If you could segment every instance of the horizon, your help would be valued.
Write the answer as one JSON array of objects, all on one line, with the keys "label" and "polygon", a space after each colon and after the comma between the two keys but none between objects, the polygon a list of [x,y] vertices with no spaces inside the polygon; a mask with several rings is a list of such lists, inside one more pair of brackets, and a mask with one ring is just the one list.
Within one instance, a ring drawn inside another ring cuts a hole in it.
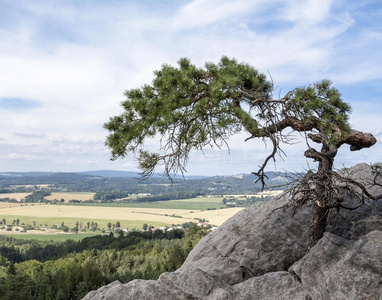
[{"label": "horizon", "polygon": [[[118,0],[82,2],[72,0],[57,2],[38,0],[32,2],[0,0],[0,83],[0,155],[1,161],[0,172],[35,172],[36,168],[43,172],[52,169],[62,172],[80,172],[91,169],[139,172],[135,158],[131,154],[125,159],[110,161],[110,150],[104,146],[107,133],[102,126],[110,117],[121,114],[120,104],[125,90],[139,87],[153,79],[153,72],[165,64],[175,65],[180,58],[187,57],[200,68],[206,61],[218,62],[224,55],[252,65],[276,83],[274,97],[280,97],[295,87],[308,85],[322,79],[329,79],[352,107],[350,122],[354,129],[371,133],[379,140],[382,136],[382,54],[382,29],[381,25],[382,3],[374,0],[361,3],[357,1],[311,0],[282,2],[278,1],[224,0],[189,0],[175,3],[171,1],[152,2],[122,1]],[[246,134],[240,134],[229,139],[230,149],[207,149],[203,152],[192,151],[185,176],[218,176],[253,173],[270,152],[260,140],[245,142]],[[302,171],[316,164],[305,158],[306,142],[296,133],[298,144],[285,146],[286,157],[267,167],[266,171]],[[335,168],[348,167],[360,162],[373,163],[382,162],[382,142],[378,141],[373,147],[356,152],[350,152],[347,146],[343,146],[336,157]],[[150,150],[158,150],[156,138],[145,143]]]}]

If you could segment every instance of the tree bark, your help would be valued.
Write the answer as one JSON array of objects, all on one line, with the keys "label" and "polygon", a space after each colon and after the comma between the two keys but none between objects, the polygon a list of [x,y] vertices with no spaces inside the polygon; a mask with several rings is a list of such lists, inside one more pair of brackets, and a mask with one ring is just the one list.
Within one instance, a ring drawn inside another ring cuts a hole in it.
[{"label": "tree bark", "polygon": [[313,204],[313,209],[311,222],[309,232],[307,247],[307,251],[308,251],[323,237],[324,233],[326,230],[327,219],[329,211],[327,208],[319,206],[315,201]]},{"label": "tree bark", "polygon": [[318,177],[320,178],[319,182],[316,182],[316,188],[315,195],[313,203],[313,207],[312,216],[309,232],[307,247],[307,251],[314,247],[318,241],[322,238],[326,229],[327,220],[329,213],[329,209],[326,205],[326,200],[324,195],[327,195],[326,190],[329,185],[326,184],[329,178],[329,174],[332,169],[333,165],[334,158],[337,153],[337,148],[335,147],[322,146],[321,152],[317,152],[315,149],[311,148],[305,152],[305,156],[319,161],[319,164],[317,172],[320,176]]}]

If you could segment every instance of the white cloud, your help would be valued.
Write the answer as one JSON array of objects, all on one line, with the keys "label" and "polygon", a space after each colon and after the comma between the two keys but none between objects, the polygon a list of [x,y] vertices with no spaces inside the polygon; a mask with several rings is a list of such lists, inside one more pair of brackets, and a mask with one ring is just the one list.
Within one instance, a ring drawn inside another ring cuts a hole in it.
[{"label": "white cloud", "polygon": [[21,160],[21,161],[25,160],[30,161],[34,161],[38,160],[39,161],[43,160],[43,158],[39,156],[34,155],[26,154],[10,153],[5,159],[17,160]]},{"label": "white cloud", "polygon": [[19,137],[26,138],[43,138],[46,136],[41,134],[29,132],[14,132],[14,135]]},{"label": "white cloud", "polygon": [[334,1],[332,0],[309,0],[307,1],[291,1],[288,3],[293,3],[286,10],[284,15],[282,16],[286,19],[303,25],[310,24],[308,25],[315,24],[325,21],[330,15],[330,10]]},{"label": "white cloud", "polygon": [[246,14],[254,8],[260,6],[264,1],[256,1],[240,0],[235,2],[224,0],[195,0],[182,7],[177,15],[173,18],[173,26],[176,30],[181,31],[187,29],[193,29],[207,26],[220,21],[224,21],[231,18],[237,18],[241,15]]},{"label": "white cloud", "polygon": [[[324,78],[332,79],[336,85],[360,85],[370,80],[381,80],[382,60],[378,50],[382,45],[382,35],[377,24],[360,25],[359,15],[368,13],[363,6],[353,1],[349,3],[328,0],[280,1],[239,1],[195,0],[175,4],[164,2],[152,4],[108,1],[101,4],[92,3],[56,2],[36,1],[32,2],[18,1],[13,6],[14,26],[3,26],[0,19],[0,83],[0,98],[10,97],[32,99],[41,105],[29,110],[1,110],[0,135],[9,152],[22,156],[35,151],[33,155],[49,158],[52,163],[44,168],[87,168],[98,161],[100,166],[123,169],[135,166],[134,160],[115,162],[108,161],[110,151],[103,146],[107,132],[101,128],[109,117],[120,113],[119,103],[123,98],[123,91],[150,82],[153,77],[153,71],[165,63],[175,64],[180,57],[188,57],[200,67],[207,61],[217,61],[224,54],[252,64],[264,73],[269,72],[283,93],[294,87]],[[362,125],[367,118],[369,124],[364,127],[380,130],[379,121],[382,113],[372,108],[354,112],[351,121],[357,126]],[[248,153],[255,151],[266,154],[261,143],[243,142],[244,136],[236,136],[231,141],[236,149]],[[242,167],[236,151],[227,171]],[[4,165],[8,170],[37,167],[29,164],[15,166],[9,163]],[[198,173],[198,167],[189,167],[194,173]],[[370,151],[370,156],[378,157],[375,151]],[[292,164],[289,157],[284,164]],[[34,139],[25,137],[34,135]]]}]

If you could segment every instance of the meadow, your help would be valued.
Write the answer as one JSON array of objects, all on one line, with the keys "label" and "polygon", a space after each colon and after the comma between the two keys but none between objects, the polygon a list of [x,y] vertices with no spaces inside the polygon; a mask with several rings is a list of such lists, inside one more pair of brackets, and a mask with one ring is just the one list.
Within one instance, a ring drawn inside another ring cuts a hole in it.
[{"label": "meadow", "polygon": [[[63,223],[71,228],[78,222],[84,227],[90,222],[97,223],[99,228],[107,228],[107,223],[115,224],[118,220],[123,228],[131,228],[141,229],[144,223],[155,227],[170,226],[174,224],[180,224],[188,222],[197,222],[200,220],[205,219],[209,224],[218,226],[243,208],[228,208],[220,209],[222,197],[204,197],[198,198],[179,200],[162,201],[149,203],[115,203],[79,204],[75,205],[63,204],[58,204],[54,205],[48,204],[6,205],[0,207],[0,220],[4,218],[7,220],[7,224],[11,224],[15,220],[19,219],[20,225],[25,224],[34,225],[44,227],[60,226]],[[45,234],[42,230],[40,233]]]},{"label": "meadow", "polygon": [[[53,234],[23,233],[19,233],[13,232],[11,233],[6,233],[6,235],[17,239],[29,240],[46,241],[60,242],[64,242],[69,239],[75,241],[79,241],[87,237],[95,236],[101,234],[98,232],[90,232],[74,234],[66,234],[62,233],[58,234]],[[1,233],[2,235],[5,233]]]},{"label": "meadow", "polygon": [[127,203],[122,201],[122,200],[111,203],[82,203],[77,205],[95,206],[116,207],[144,208],[172,209],[195,210],[199,210],[218,209],[224,207],[222,203],[223,197],[199,197],[195,198],[175,200],[160,201],[150,202],[141,202]]},{"label": "meadow", "polygon": [[1,194],[0,195],[0,199],[5,198],[16,199],[17,201],[21,201],[23,199],[27,196],[31,194],[32,193],[3,193]]},{"label": "meadow", "polygon": [[[69,202],[69,200],[81,200],[79,201],[93,200],[93,197],[95,193],[85,192],[54,192],[49,196],[45,197],[45,199],[50,200],[56,200],[61,201],[59,200],[64,199],[64,202]],[[16,201],[20,201],[32,193],[3,193],[1,194],[0,195],[0,199],[5,198],[12,198],[18,200]]]},{"label": "meadow", "polygon": [[59,200],[59,201],[63,198],[66,203],[70,201],[71,200],[81,200],[79,201],[93,200],[93,197],[95,193],[85,192],[64,192],[60,193],[56,192],[54,192],[49,196],[45,197],[45,199],[50,200]]}]

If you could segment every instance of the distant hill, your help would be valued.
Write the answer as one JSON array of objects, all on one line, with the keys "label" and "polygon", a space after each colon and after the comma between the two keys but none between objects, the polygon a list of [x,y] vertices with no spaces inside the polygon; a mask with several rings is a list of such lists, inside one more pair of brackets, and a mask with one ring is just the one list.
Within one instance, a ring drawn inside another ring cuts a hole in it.
[{"label": "distant hill", "polygon": [[55,172],[0,172],[0,176],[18,177],[35,176],[48,176],[54,173]]},{"label": "distant hill", "polygon": [[76,173],[67,173],[61,172],[57,173],[49,172],[2,172],[0,175],[0,183],[4,184],[19,185],[25,185],[48,184],[69,184],[85,180],[92,176],[84,174]]},{"label": "distant hill", "polygon": [[[113,178],[139,178],[141,173],[130,171],[104,170],[94,170],[96,171],[72,172],[0,172],[0,177],[4,176],[9,177],[49,177],[54,178],[62,176],[65,177],[77,177],[83,175],[87,177],[90,176],[94,177]],[[187,180],[208,178],[212,176],[204,176],[192,175],[190,176],[185,176]],[[160,174],[154,174],[154,177],[164,177]],[[182,179],[182,175],[176,175],[175,178]]]},{"label": "distant hill", "polygon": [[79,174],[94,176],[98,177],[111,178],[115,177],[124,178],[126,177],[131,178],[139,178],[139,174],[138,172],[126,171],[105,170],[104,170],[98,170],[94,171],[91,171],[79,172]]},{"label": "distant hill", "polygon": [[[0,189],[6,189],[12,186],[23,185],[38,185],[45,184],[54,185],[54,188],[62,191],[75,192],[101,192],[122,191],[130,193],[146,193],[158,195],[191,192],[201,195],[210,194],[252,194],[257,192],[262,189],[261,182],[257,182],[257,177],[252,174],[244,174],[217,176],[187,176],[183,177],[179,175],[175,176],[171,182],[160,174],[156,174],[146,181],[141,181],[137,180],[140,176],[138,172],[107,170],[95,170],[97,171],[75,172],[4,172],[0,173]],[[267,172],[268,179],[266,181],[267,188],[277,187],[282,189],[282,185],[289,181],[288,174],[280,172]]]},{"label": "distant hill", "polygon": [[[107,178],[139,178],[141,173],[129,171],[104,170],[97,170],[95,171],[91,171],[81,172],[78,174],[83,174],[88,175]],[[185,176],[185,179],[189,180],[200,179],[208,178],[212,176],[189,175],[191,176]],[[176,175],[175,178],[178,179],[182,179],[182,175]],[[160,174],[154,174],[154,177],[164,177]]]}]

